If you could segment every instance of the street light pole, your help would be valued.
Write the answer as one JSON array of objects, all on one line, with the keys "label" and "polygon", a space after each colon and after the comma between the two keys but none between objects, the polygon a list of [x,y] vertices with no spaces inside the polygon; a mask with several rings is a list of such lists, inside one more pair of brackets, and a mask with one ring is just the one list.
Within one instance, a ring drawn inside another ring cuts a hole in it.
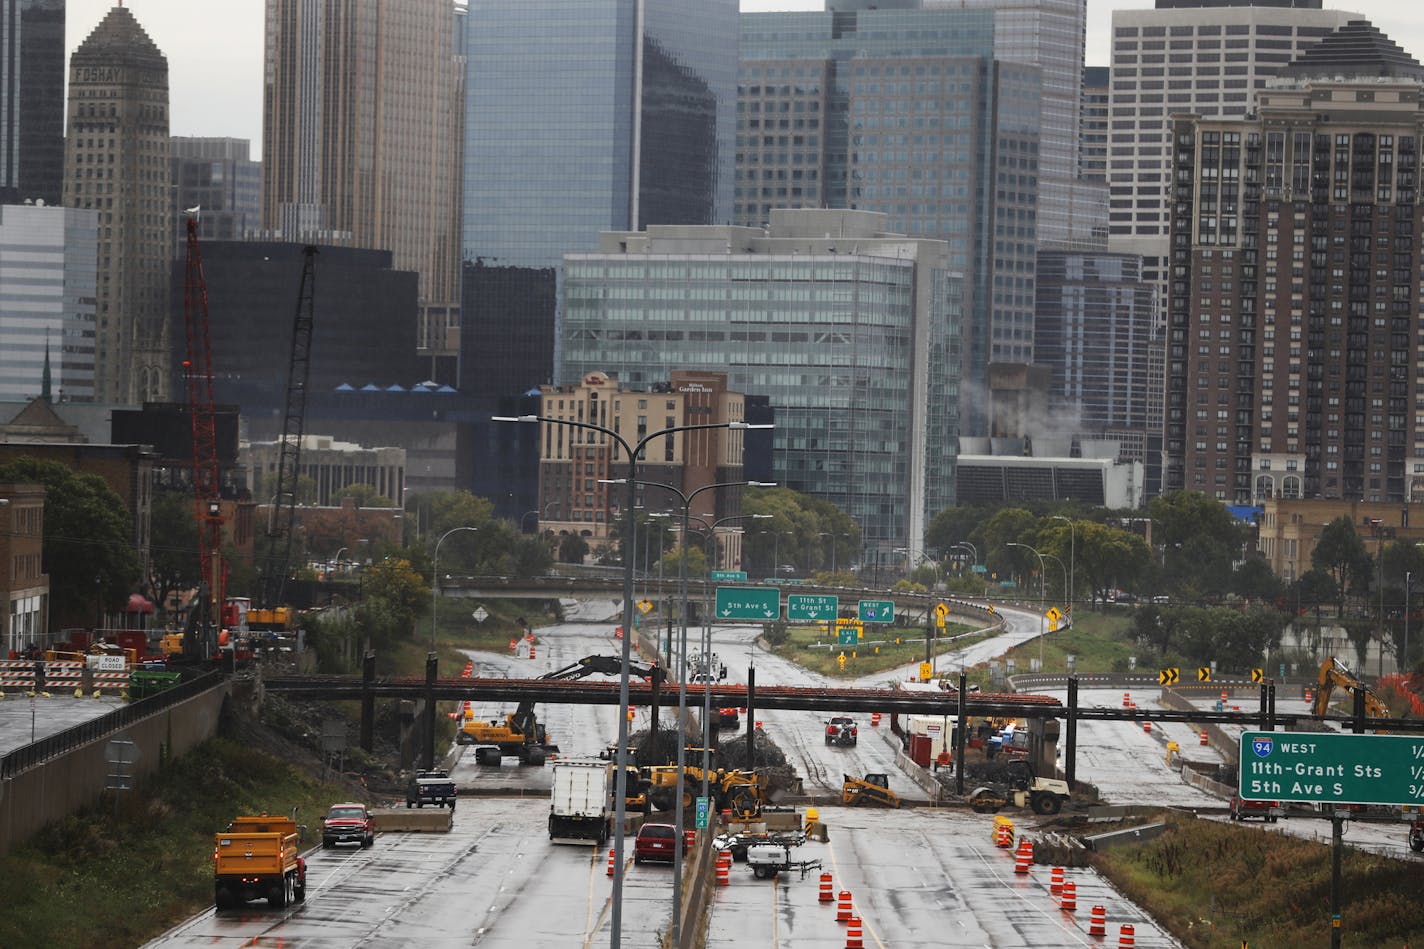
[{"label": "street light pole", "polygon": [[477,532],[478,528],[466,526],[452,528],[444,533],[437,541],[433,557],[432,580],[432,616],[431,651],[435,649],[437,631],[436,618],[439,583],[438,561],[440,546],[447,537],[454,533],[465,531]]},{"label": "street light pole", "polygon": [[1412,573],[1406,570],[1405,579],[1405,590],[1406,594],[1404,612],[1404,637],[1402,655],[1397,665],[1402,666],[1398,671],[1405,672],[1409,667],[1408,652],[1411,600],[1411,589]]},{"label": "street light pole", "polygon": [[[675,494],[682,503],[682,514],[679,567],[680,615],[680,638],[678,652],[679,705],[676,731],[677,735],[675,838],[680,844],[674,848],[674,879],[672,945],[680,945],[682,922],[682,878],[683,856],[681,844],[684,832],[685,750],[686,743],[683,730],[687,712],[687,629],[688,604],[686,566],[689,529],[690,505],[699,494],[714,489],[732,487],[775,487],[774,483],[751,481],[724,482],[705,485],[687,493],[669,484],[639,481],[638,485],[645,487],[661,487]],[[710,708],[710,682],[704,679],[704,708]],[[707,780],[705,763],[702,774],[705,798]],[[703,663],[709,663],[710,648],[703,651]],[[660,555],[659,564],[659,581],[662,577],[662,559]],[[708,713],[704,710],[704,733]]]},{"label": "street light pole", "polygon": [[[1070,554],[1069,587],[1066,593],[1067,606],[1068,612],[1071,617],[1075,589],[1075,548],[1076,544],[1075,537],[1075,521],[1063,515],[1052,515],[1051,519],[1066,521],[1070,528]],[[1092,605],[1090,602],[1090,611]]]},{"label": "street light pole", "polygon": [[[626,794],[627,788],[629,684],[633,622],[633,565],[631,553],[635,535],[633,513],[636,502],[638,456],[650,441],[681,431],[720,429],[742,430],[771,428],[771,425],[755,425],[742,422],[724,422],[674,426],[647,434],[632,445],[619,433],[613,429],[587,422],[534,415],[508,417],[493,416],[492,421],[505,422],[557,424],[594,431],[614,440],[626,452],[628,468],[624,533],[623,610],[623,630],[619,684],[619,704],[615,794],[614,878],[610,909],[610,949],[619,949],[621,944],[622,900],[626,827]],[[680,851],[682,840],[677,840],[675,847]]]},{"label": "street light pole", "polygon": [[1038,550],[1027,544],[1009,542],[1005,546],[1014,547],[1020,547],[1028,549],[1038,557],[1040,565],[1040,576],[1041,608],[1039,612],[1040,624],[1039,649],[1039,670],[1041,671],[1044,665],[1043,652],[1043,641],[1045,633],[1044,628],[1046,608],[1046,589],[1045,585],[1046,569],[1043,556]]}]

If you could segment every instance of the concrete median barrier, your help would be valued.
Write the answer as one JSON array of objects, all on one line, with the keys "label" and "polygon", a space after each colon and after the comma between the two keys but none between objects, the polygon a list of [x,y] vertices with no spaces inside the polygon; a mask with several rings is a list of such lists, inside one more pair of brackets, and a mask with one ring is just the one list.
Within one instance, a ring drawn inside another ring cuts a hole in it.
[{"label": "concrete median barrier", "polygon": [[453,809],[437,808],[423,808],[409,809],[402,807],[396,808],[373,809],[371,812],[378,832],[450,832],[453,822]]}]

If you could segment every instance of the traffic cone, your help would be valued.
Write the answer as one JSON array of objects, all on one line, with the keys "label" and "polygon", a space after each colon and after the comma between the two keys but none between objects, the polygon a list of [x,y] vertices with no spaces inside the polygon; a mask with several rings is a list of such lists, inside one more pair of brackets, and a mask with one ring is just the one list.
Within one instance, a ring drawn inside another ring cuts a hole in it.
[{"label": "traffic cone", "polygon": [[852,917],[852,893],[846,889],[839,892],[838,901],[836,922],[848,922]]},{"label": "traffic cone", "polygon": [[1143,721],[1143,728],[1144,732],[1150,734],[1151,732],[1151,721]]},{"label": "traffic cone", "polygon": [[1015,854],[1014,873],[1020,875],[1028,874],[1030,865],[1032,862],[1032,850],[1020,847]]},{"label": "traffic cone", "polygon": [[1131,705],[1131,698],[1129,692],[1124,692],[1123,697],[1123,707],[1128,709]]},{"label": "traffic cone", "polygon": [[608,854],[607,871],[607,875],[611,877],[615,874],[615,849],[610,849]]},{"label": "traffic cone", "polygon": [[718,852],[715,868],[716,884],[719,886],[725,886],[729,885],[730,879],[730,871],[732,860],[730,851],[723,850]]},{"label": "traffic cone", "polygon": [[1094,905],[1091,910],[1089,933],[1090,936],[1105,936],[1105,907],[1101,905]]},{"label": "traffic cone", "polygon": [[1061,867],[1053,867],[1051,870],[1050,883],[1050,892],[1055,895],[1061,894],[1064,880],[1064,869]]},{"label": "traffic cone", "polygon": [[1200,733],[1200,737],[1199,742],[1202,747],[1208,745],[1208,733],[1204,728]]},{"label": "traffic cone", "polygon": [[846,949],[864,949],[862,934],[862,922],[859,916],[852,916],[848,921],[847,937],[845,945]]},{"label": "traffic cone", "polygon": [[1072,881],[1066,881],[1063,885],[1060,902],[1060,908],[1065,912],[1071,913],[1076,911],[1076,884]]},{"label": "traffic cone", "polygon": [[536,648],[532,640],[529,647],[528,659],[536,659]]},{"label": "traffic cone", "polygon": [[1120,927],[1119,944],[1118,942],[1119,949],[1133,949],[1135,946],[1135,932],[1134,927],[1130,924],[1124,924]]},{"label": "traffic cone", "polygon": [[832,880],[832,875],[829,873],[822,873],[820,879],[818,901],[824,903],[829,903],[834,902],[835,898],[833,891]]}]

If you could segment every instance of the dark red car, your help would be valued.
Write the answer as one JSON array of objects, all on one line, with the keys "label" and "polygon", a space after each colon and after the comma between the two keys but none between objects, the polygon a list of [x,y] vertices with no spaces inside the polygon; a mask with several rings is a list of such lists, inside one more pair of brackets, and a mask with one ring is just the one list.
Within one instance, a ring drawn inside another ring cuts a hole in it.
[{"label": "dark red car", "polygon": [[323,848],[330,848],[339,843],[358,843],[363,849],[373,846],[375,834],[375,822],[365,804],[352,802],[333,804],[323,822],[322,841]]},{"label": "dark red car", "polygon": [[[647,860],[664,860],[670,862],[674,862],[678,843],[675,825],[659,823],[646,823],[641,826],[635,841],[634,854],[634,864],[640,864]],[[681,845],[685,855],[687,849],[685,839]]]}]

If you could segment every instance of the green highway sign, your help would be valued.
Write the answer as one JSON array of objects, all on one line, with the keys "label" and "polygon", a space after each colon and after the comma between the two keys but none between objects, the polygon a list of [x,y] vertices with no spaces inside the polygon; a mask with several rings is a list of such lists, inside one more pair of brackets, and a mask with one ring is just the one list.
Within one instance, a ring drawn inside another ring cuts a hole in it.
[{"label": "green highway sign", "polygon": [[1239,786],[1242,799],[1395,805],[1424,805],[1424,735],[1403,736],[1243,731],[1239,756]]},{"label": "green highway sign", "polygon": [[746,582],[747,576],[746,571],[728,570],[712,570],[710,579],[714,582]]},{"label": "green highway sign", "polygon": [[721,620],[746,619],[764,621],[778,620],[780,613],[780,591],[775,588],[741,587],[720,587],[716,588],[714,615]]},{"label": "green highway sign", "polygon": [[843,627],[838,628],[837,632],[839,645],[857,645],[859,641],[858,630],[856,627]]},{"label": "green highway sign", "polygon": [[833,620],[838,612],[838,595],[819,595],[789,594],[787,598],[787,617],[789,621],[808,620]]},{"label": "green highway sign", "polygon": [[859,600],[858,605],[858,619],[864,623],[894,623],[894,602],[887,600]]}]

